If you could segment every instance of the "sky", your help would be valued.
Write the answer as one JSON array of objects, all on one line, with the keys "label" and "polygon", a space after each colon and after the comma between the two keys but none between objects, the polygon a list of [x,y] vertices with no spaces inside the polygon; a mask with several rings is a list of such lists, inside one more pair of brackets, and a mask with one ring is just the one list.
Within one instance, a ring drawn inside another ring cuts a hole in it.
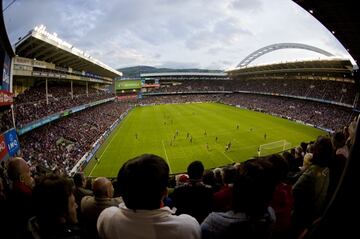
[{"label": "sky", "polygon": [[[142,65],[148,65],[158,67],[181,68],[198,68],[226,70],[234,67],[247,56],[258,49],[274,43],[301,43],[311,45],[323,49],[341,58],[351,58],[346,50],[333,35],[309,13],[290,0],[108,0],[17,0],[4,11],[5,24],[11,43],[15,44],[18,38],[26,35],[28,31],[41,24],[45,25],[48,32],[52,33],[56,32],[59,38],[88,53],[93,57],[114,68]],[[294,49],[283,49],[266,54],[253,61],[250,65],[265,64],[299,60],[306,60],[324,58],[320,54],[309,51]],[[14,0],[4,0],[3,4],[4,8]]]}]

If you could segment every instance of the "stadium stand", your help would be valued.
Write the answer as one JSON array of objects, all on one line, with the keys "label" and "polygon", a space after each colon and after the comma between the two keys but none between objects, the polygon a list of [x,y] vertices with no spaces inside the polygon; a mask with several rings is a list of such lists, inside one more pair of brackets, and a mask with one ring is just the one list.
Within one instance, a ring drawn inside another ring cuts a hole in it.
[{"label": "stadium stand", "polygon": [[[23,145],[21,155],[27,160],[29,160],[34,168],[38,166],[48,168],[52,170],[57,170],[62,173],[68,174],[78,161],[90,148],[90,147],[119,116],[128,109],[128,105],[115,102],[109,102],[96,107],[90,108],[68,117],[29,132],[20,137],[20,143]],[[90,121],[89,115],[92,116]]]},{"label": "stadium stand", "polygon": [[[63,49],[58,52],[48,41],[42,42],[35,38],[37,34],[46,34],[42,27],[24,38],[18,52],[26,57],[25,64],[14,67],[14,90],[16,97],[14,101],[14,120],[19,129],[29,126],[29,130],[20,134],[21,154],[26,161],[20,158],[14,158],[0,163],[0,234],[1,238],[82,238],[81,210],[76,210],[74,192],[67,176],[76,163],[90,150],[92,144],[122,115],[136,104],[154,104],[213,101],[252,109],[311,124],[318,127],[341,131],[347,142],[340,145],[351,153],[345,157],[344,162],[332,161],[337,156],[328,137],[322,137],[313,142],[279,156],[251,159],[240,165],[236,164],[230,166],[236,169],[236,174],[232,180],[223,180],[233,199],[217,197],[217,203],[230,210],[223,212],[211,212],[213,205],[208,208],[205,222],[201,226],[204,238],[224,238],[230,236],[253,238],[297,238],[301,230],[311,227],[305,238],[357,237],[356,222],[358,197],[354,192],[354,184],[358,182],[359,134],[357,111],[359,106],[358,76],[355,72],[355,79],[343,72],[339,75],[328,73],[321,76],[313,74],[313,69],[300,77],[296,77],[301,71],[291,76],[282,74],[280,80],[276,74],[257,76],[228,80],[201,79],[193,80],[165,79],[158,88],[148,89],[143,99],[127,101],[115,101],[112,93],[105,90],[110,85],[108,78],[120,73],[114,72],[98,62],[91,62],[82,56],[80,62],[74,62],[74,54]],[[142,202],[141,177],[144,173],[151,179],[156,178],[156,174],[146,174],[144,169],[136,178],[136,187],[129,187],[131,180],[120,180],[120,191],[136,194],[135,198]],[[10,107],[1,108],[1,132],[14,127]],[[295,222],[298,227],[296,232],[292,229],[290,208],[295,207],[309,217],[306,222]],[[170,209],[157,206],[171,202],[163,200],[166,185],[162,182],[155,210],[164,211],[170,215]],[[55,72],[39,70],[35,65],[40,63],[34,58],[52,60],[56,66],[47,65]],[[55,114],[60,117],[35,127],[35,123]],[[195,239],[200,237],[197,223],[192,219],[194,227],[191,234]],[[306,167],[299,167],[308,153],[314,155]],[[39,179],[42,168],[57,175]],[[328,2],[320,1],[335,13],[342,9],[328,7]],[[188,230],[182,230],[183,237],[192,238]],[[213,187],[213,196],[221,191],[221,187]],[[296,1],[309,9],[308,1]],[[190,183],[186,175],[179,184]],[[26,48],[33,44],[39,52]],[[100,225],[105,229],[108,223],[105,219]],[[130,235],[143,231],[127,230]],[[346,171],[342,177],[338,174],[344,167]],[[287,221],[275,221],[274,215]],[[138,200],[125,201],[128,206]],[[332,174],[334,170],[338,173],[334,181]],[[78,112],[69,112],[73,107],[77,107]],[[130,166],[126,176],[132,176]],[[58,80],[56,74],[65,76]],[[122,211],[131,211],[121,206]],[[78,77],[78,83],[71,81]],[[318,183],[308,183],[309,179]],[[318,202],[313,198],[322,198]],[[1,40],[5,39],[2,31]],[[105,211],[110,213],[114,208]],[[347,7],[348,12],[354,12]],[[160,159],[165,166],[165,160]],[[203,178],[196,179],[205,182]],[[133,211],[127,213],[137,214]]]},{"label": "stadium stand", "polygon": [[[194,76],[182,76],[180,81],[179,76],[171,78],[162,79],[160,73],[155,73],[151,74],[152,78],[160,81],[160,88],[151,88],[149,92],[195,92],[222,91],[243,91],[255,93],[282,95],[301,97],[339,104],[346,105],[351,107],[355,104],[356,92],[355,82],[352,77],[352,63],[348,60],[334,59],[332,60],[291,62],[260,66],[250,67],[243,69],[235,69],[228,72],[230,79],[225,79],[221,80],[208,78],[193,80]],[[141,74],[142,78],[147,79],[152,79],[147,74]]]}]

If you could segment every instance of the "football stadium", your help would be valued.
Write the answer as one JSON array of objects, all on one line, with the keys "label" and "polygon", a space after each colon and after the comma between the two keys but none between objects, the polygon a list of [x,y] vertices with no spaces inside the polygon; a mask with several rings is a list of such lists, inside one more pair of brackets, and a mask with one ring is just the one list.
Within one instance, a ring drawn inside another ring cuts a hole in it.
[{"label": "football stadium", "polygon": [[[36,25],[12,43],[8,37],[10,23],[5,24],[3,13],[19,4],[15,1],[0,1],[3,11],[0,21],[1,35],[0,66],[3,72],[0,90],[0,238],[271,238],[275,239],[349,237],[355,238],[352,216],[359,199],[354,190],[358,181],[359,137],[360,88],[357,60],[359,56],[359,23],[349,1],[291,1],[296,7],[321,23],[347,51],[348,57],[341,56],[332,50],[312,44],[296,42],[276,42],[265,45],[256,44],[257,51],[246,50],[246,57],[228,60],[226,69],[173,68],[136,66],[116,69],[93,56],[69,40],[73,37],[53,33],[43,24]],[[321,56],[317,58],[258,63],[258,59],[279,52],[291,54],[295,51],[303,51]],[[93,43],[84,38],[85,45],[93,48]],[[107,53],[110,57],[117,48],[114,44],[114,49]],[[124,32],[124,38],[132,36],[129,32]],[[240,7],[233,1],[228,6]],[[94,55],[101,55],[96,48]]]}]

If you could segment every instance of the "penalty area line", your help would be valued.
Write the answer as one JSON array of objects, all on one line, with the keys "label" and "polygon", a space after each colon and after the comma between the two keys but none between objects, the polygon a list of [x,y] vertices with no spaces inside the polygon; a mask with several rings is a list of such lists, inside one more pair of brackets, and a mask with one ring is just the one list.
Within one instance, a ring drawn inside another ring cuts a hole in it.
[{"label": "penalty area line", "polygon": [[219,151],[218,147],[214,147],[214,149],[225,156],[230,162],[235,163],[235,161],[233,160],[223,152],[222,153],[221,148]]}]

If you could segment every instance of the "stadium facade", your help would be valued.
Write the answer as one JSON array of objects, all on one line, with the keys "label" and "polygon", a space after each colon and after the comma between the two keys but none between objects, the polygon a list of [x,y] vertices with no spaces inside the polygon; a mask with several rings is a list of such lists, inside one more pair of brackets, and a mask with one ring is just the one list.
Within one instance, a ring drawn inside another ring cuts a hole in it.
[{"label": "stadium facade", "polygon": [[[114,96],[111,87],[114,78],[122,76],[122,73],[95,59],[85,52],[58,38],[56,34],[51,34],[47,32],[45,27],[41,25],[36,27],[30,31],[15,44],[15,55],[6,66],[11,67],[11,74],[9,74],[9,83],[6,91],[1,90],[2,105],[11,105],[10,109],[4,111],[1,116],[8,123],[2,130],[7,128],[12,129],[16,129],[18,136],[22,135],[34,129],[79,111],[114,100]],[[62,104],[59,108],[53,106]],[[5,84],[1,85],[5,89]]]}]

